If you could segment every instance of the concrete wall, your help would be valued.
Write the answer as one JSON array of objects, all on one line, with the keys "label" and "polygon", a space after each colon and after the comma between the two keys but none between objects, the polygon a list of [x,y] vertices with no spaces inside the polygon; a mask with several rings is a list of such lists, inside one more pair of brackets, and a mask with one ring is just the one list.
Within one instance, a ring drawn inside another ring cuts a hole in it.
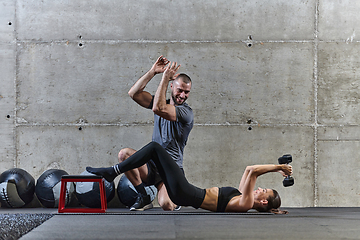
[{"label": "concrete wall", "polygon": [[[139,148],[151,140],[153,113],[140,107],[128,97],[127,92],[134,82],[148,70],[159,55],[182,64],[181,70],[193,78],[193,89],[188,101],[195,114],[195,124],[186,148],[184,165],[189,181],[201,187],[237,185],[246,166],[259,163],[276,163],[279,156],[286,153],[293,154],[295,185],[289,188],[282,187],[282,177],[278,174],[269,174],[260,178],[257,185],[278,189],[283,199],[283,206],[303,207],[316,206],[360,206],[360,188],[357,182],[360,178],[359,127],[359,38],[360,3],[356,1],[297,0],[251,1],[223,0],[214,1],[106,0],[76,1],[62,0],[54,1],[0,0],[0,65],[1,77],[0,100],[0,173],[14,166],[25,169],[36,179],[48,168],[61,168],[72,174],[79,174],[88,166],[110,166],[117,162],[117,152],[124,147]],[[154,93],[160,78],[156,77],[146,89]]]}]

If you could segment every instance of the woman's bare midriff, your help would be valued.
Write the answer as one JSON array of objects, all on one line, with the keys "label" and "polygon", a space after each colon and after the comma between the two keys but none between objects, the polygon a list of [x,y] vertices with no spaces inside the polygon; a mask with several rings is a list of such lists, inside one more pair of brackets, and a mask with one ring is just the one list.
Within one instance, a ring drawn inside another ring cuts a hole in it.
[{"label": "woman's bare midriff", "polygon": [[214,187],[206,189],[206,192],[204,200],[200,207],[200,208],[208,210],[215,212],[216,212],[217,208],[218,199],[219,189],[218,187]]}]

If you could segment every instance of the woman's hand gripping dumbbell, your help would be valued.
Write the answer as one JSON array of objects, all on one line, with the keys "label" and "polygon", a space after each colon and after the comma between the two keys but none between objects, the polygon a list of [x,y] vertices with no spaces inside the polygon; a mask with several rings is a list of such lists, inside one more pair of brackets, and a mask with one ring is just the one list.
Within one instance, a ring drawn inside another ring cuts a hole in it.
[{"label": "woman's hand gripping dumbbell", "polygon": [[[287,155],[284,155],[278,159],[279,164],[290,164],[292,161],[292,156],[289,154],[285,154]],[[289,175],[286,175],[284,180],[283,181],[283,186],[285,187],[292,186],[294,183],[294,178]]]}]

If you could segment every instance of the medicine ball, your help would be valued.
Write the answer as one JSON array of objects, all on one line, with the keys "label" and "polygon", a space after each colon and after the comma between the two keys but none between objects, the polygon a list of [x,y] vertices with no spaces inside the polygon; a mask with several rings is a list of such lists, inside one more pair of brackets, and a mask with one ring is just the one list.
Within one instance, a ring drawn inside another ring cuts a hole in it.
[{"label": "medicine ball", "polygon": [[[120,179],[117,189],[118,196],[121,203],[128,207],[130,207],[135,203],[138,193],[134,186],[133,185],[124,174],[123,174]],[[146,186],[145,189],[148,195],[150,195],[151,200],[152,202],[155,198],[157,194],[157,188],[153,185],[149,186]]]},{"label": "medicine ball", "polygon": [[[94,208],[100,208],[101,206],[100,192],[99,183],[97,182],[77,182],[75,186],[75,194],[79,202],[83,205],[87,207]],[[105,189],[107,202],[111,201],[115,195],[115,186],[114,182],[109,182],[105,180]],[[85,171],[80,174],[83,175],[96,175]]]},{"label": "medicine ball", "polygon": [[35,181],[33,177],[26,171],[22,169],[18,168],[13,168],[4,172],[0,176],[0,197],[1,203],[3,207],[16,208],[22,207],[32,201],[34,196],[35,188]]},{"label": "medicine ball", "polygon": [[[69,175],[66,171],[58,169],[49,169],[44,172],[38,179],[35,188],[35,192],[39,200],[44,207],[50,208],[54,208],[58,207],[60,195],[61,183],[61,177],[64,175]],[[74,183],[68,182],[67,184],[65,202],[65,207],[70,203],[72,196],[74,192]]]}]

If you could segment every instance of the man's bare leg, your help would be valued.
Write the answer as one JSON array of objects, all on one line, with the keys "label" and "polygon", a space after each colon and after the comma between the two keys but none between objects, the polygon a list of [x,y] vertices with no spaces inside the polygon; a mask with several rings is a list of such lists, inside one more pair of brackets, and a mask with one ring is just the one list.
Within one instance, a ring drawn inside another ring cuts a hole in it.
[{"label": "man's bare leg", "polygon": [[[145,210],[151,208],[152,208],[150,197],[146,192],[144,182],[146,182],[148,173],[148,169],[146,164],[144,164],[144,165],[138,168],[125,172],[125,174],[128,179],[133,185],[139,194],[137,199],[134,205],[130,207],[130,210]],[[125,160],[136,152],[136,150],[129,148],[124,148],[119,152],[118,157],[119,162],[121,162],[125,161]]]},{"label": "man's bare leg", "polygon": [[160,206],[161,206],[163,210],[168,211],[173,211],[177,206],[177,205],[173,203],[168,195],[166,188],[163,182],[161,182],[158,186],[158,202]]},{"label": "man's bare leg", "polygon": [[[133,185],[136,186],[142,183],[142,182],[146,182],[147,177],[148,173],[148,169],[146,164],[140,167],[126,172],[125,174],[126,176]],[[125,160],[136,152],[136,150],[129,148],[124,148],[119,152],[118,157],[119,163]]]}]

